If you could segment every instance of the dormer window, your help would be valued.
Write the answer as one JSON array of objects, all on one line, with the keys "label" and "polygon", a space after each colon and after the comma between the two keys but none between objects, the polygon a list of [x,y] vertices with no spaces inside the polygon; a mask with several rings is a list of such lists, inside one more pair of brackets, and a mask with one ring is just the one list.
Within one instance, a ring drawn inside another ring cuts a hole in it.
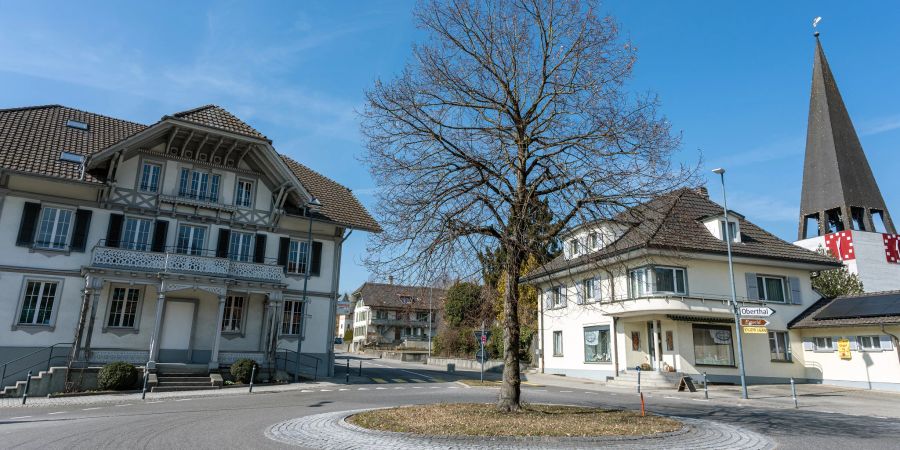
[{"label": "dormer window", "polygon": [[589,245],[591,250],[595,250],[599,248],[600,246],[600,241],[598,233],[594,232],[593,232],[589,234]]},{"label": "dormer window", "polygon": [[581,251],[580,247],[580,243],[578,239],[577,238],[573,238],[570,242],[569,244],[570,248],[570,255],[574,257],[575,256],[579,255]]},{"label": "dormer window", "polygon": [[724,215],[720,214],[700,219],[709,232],[717,239],[724,241],[730,237],[732,242],[741,242],[741,233],[739,220],[744,217],[734,212],[729,211],[727,223]]},{"label": "dormer window", "polygon": [[726,236],[730,236],[732,242],[740,242],[740,236],[739,236],[737,223],[733,221],[728,221],[727,226],[728,231],[726,234],[726,222],[722,219],[719,224],[720,234],[720,238],[724,241],[726,238]]}]

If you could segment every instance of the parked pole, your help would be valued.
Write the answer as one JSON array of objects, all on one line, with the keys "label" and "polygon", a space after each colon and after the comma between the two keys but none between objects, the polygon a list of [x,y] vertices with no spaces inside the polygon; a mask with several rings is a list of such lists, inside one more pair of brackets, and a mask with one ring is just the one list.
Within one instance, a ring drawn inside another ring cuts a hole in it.
[{"label": "parked pole", "polygon": [[142,400],[144,400],[146,396],[147,387],[148,385],[149,371],[146,365],[145,364],[143,380],[142,393]]},{"label": "parked pole", "polygon": [[362,360],[359,360],[359,367],[358,376],[362,377]]},{"label": "parked pole", "polygon": [[24,392],[23,394],[22,405],[25,405],[26,403],[29,389],[32,375],[32,371],[29,371],[27,375],[26,383]]},{"label": "parked pole", "polygon": [[704,381],[704,389],[705,399],[709,399],[708,388],[708,384],[707,373],[705,372],[703,373]]},{"label": "parked pole", "polygon": [[793,402],[794,400],[795,409],[799,409],[798,403],[798,399],[797,395],[795,382],[793,377],[791,377],[790,380]]},{"label": "parked pole", "polygon": [[256,365],[255,363],[252,367],[249,388],[249,393],[252,393],[253,391],[255,376],[256,369]]},{"label": "parked pole", "polygon": [[641,370],[639,366],[637,369],[638,374],[637,375],[637,392],[640,393],[641,393]]},{"label": "parked pole", "polygon": [[643,393],[640,393],[641,407],[641,416],[644,417],[645,415],[645,403]]}]

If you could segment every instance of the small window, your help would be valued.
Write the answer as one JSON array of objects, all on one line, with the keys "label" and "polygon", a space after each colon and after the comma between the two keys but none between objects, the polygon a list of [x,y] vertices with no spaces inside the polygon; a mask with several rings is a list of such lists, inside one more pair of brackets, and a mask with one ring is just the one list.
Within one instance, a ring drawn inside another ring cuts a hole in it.
[{"label": "small window", "polygon": [[70,210],[52,207],[45,207],[42,209],[37,238],[34,243],[35,247],[56,250],[64,250],[68,247],[72,218],[74,213]]},{"label": "small window", "polygon": [[813,340],[815,350],[820,351],[830,351],[834,350],[834,347],[832,337],[814,337]]},{"label": "small window", "polygon": [[236,194],[235,203],[237,206],[246,207],[251,207],[252,203],[252,188],[253,182],[244,180],[239,180],[237,184],[237,190]]},{"label": "small window", "polygon": [[22,307],[19,316],[18,324],[23,325],[50,325],[53,310],[58,289],[58,282],[36,281],[28,281],[26,285]]},{"label": "small window", "polygon": [[213,203],[218,202],[218,195],[220,175],[183,168],[180,175],[179,184],[179,196],[202,201],[207,201]]},{"label": "small window", "polygon": [[557,286],[551,289],[551,307],[554,308],[565,307],[565,294],[563,286]]},{"label": "small window", "polygon": [[608,326],[597,326],[593,327],[588,327],[584,328],[584,362],[588,363],[607,362],[611,362],[610,339],[610,332]]},{"label": "small window", "polygon": [[137,311],[140,299],[140,289],[134,288],[122,288],[118,287],[113,289],[110,301],[110,306],[109,315],[107,323],[107,327],[126,328],[134,328]]},{"label": "small window", "polygon": [[159,164],[151,163],[144,163],[142,169],[141,178],[139,188],[140,191],[154,193],[158,192],[160,174],[161,172],[161,167]]},{"label": "small window", "polygon": [[872,209],[870,211],[872,218],[873,223],[875,230],[873,231],[880,233],[888,233],[884,221],[884,213],[882,210]]},{"label": "small window", "polygon": [[204,254],[205,236],[206,229],[202,227],[190,225],[180,225],[176,245],[176,253],[200,256]]},{"label": "small window", "polygon": [[89,127],[87,123],[80,121],[73,120],[69,120],[65,123],[67,127],[86,131],[90,128]]},{"label": "small window", "polygon": [[553,331],[553,356],[558,357],[563,356],[563,348],[562,331]]},{"label": "small window", "polygon": [[123,229],[120,247],[131,250],[146,251],[149,249],[152,221],[149,219],[130,217],[126,217],[123,224]]},{"label": "small window", "polygon": [[60,160],[66,162],[74,163],[79,164],[83,164],[85,160],[85,156],[66,151],[62,151],[60,155]]},{"label": "small window", "polygon": [[879,336],[858,336],[857,340],[859,344],[859,348],[864,351],[880,351],[882,350]]},{"label": "small window", "polygon": [[570,252],[571,256],[577,256],[580,252],[580,244],[577,238],[575,239],[570,240]]},{"label": "small window", "polygon": [[[739,237],[737,231],[737,223],[729,221],[728,224],[728,231],[727,235],[731,237],[732,242],[739,242]],[[720,236],[722,236],[723,242],[726,238],[725,227],[726,223],[723,219],[720,223]]]},{"label": "small window", "polygon": [[816,212],[816,214],[809,214],[804,217],[803,228],[803,233],[804,239],[807,239],[818,236],[820,235],[819,222],[819,216]]},{"label": "small window", "polygon": [[582,287],[581,285],[583,296],[584,301],[590,301],[595,298],[594,285],[594,278],[590,278],[582,280]]},{"label": "small window", "polygon": [[760,300],[772,302],[786,302],[785,283],[784,279],[780,277],[762,276],[757,276],[757,286]]},{"label": "small window", "polygon": [[297,274],[305,274],[307,269],[308,259],[308,242],[292,240],[289,246],[287,272]]},{"label": "small window", "polygon": [[241,332],[242,321],[244,306],[244,297],[240,296],[227,296],[224,309],[223,320],[221,326],[221,331],[228,333],[237,333]]},{"label": "small window", "polygon": [[411,296],[403,295],[401,297],[400,295],[400,300],[401,304],[410,304],[415,302],[415,298]]},{"label": "small window", "polygon": [[302,302],[298,301],[285,301],[282,321],[281,334],[286,335],[299,335],[301,331],[302,315]]},{"label": "small window", "polygon": [[665,267],[654,267],[655,283],[655,292],[662,293],[667,293],[686,294],[685,269]]},{"label": "small window", "polygon": [[865,218],[865,209],[860,207],[850,207],[851,215],[851,227],[853,230],[866,231],[864,216]]},{"label": "small window", "polygon": [[252,258],[252,251],[255,235],[251,233],[233,231],[230,233],[229,254],[229,258],[234,261],[250,262]]},{"label": "small window", "polygon": [[825,212],[826,216],[826,221],[827,233],[832,233],[842,231],[844,230],[844,225],[842,219],[842,214],[840,208],[836,208],[834,209],[828,210]]},{"label": "small window", "polygon": [[590,248],[591,250],[595,250],[599,248],[600,246],[600,241],[598,233],[594,232],[593,232],[589,234],[589,242]]},{"label": "small window", "polygon": [[790,343],[788,333],[784,331],[772,331],[768,332],[770,348],[770,357],[772,361],[782,361],[787,362],[791,361]]},{"label": "small window", "polygon": [[643,268],[630,271],[629,274],[629,281],[631,298],[638,298],[651,293],[650,281],[647,269]]}]

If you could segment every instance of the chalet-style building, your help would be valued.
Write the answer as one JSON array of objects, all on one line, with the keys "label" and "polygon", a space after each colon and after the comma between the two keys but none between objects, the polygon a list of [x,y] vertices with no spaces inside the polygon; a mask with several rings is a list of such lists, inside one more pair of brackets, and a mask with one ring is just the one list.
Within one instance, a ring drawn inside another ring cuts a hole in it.
[{"label": "chalet-style building", "polygon": [[446,290],[428,287],[395,285],[391,282],[386,284],[380,283],[366,282],[352,293],[353,313],[353,350],[360,350],[367,346],[388,346],[400,348],[427,349],[430,339],[438,330],[439,321],[437,312],[441,310],[442,301],[446,294]]},{"label": "chalet-style building", "polygon": [[[332,370],[335,302],[338,296],[342,244],[351,229],[379,232],[379,226],[348,189],[275,150],[270,139],[222,108],[212,105],[164,116],[156,123],[145,125],[56,105],[0,110],[0,231],[8,233],[0,242],[0,319],[10,325],[0,331],[0,364],[31,353],[48,360],[41,350],[56,344],[53,365],[96,365],[120,359],[153,369],[161,363],[181,363],[207,366],[214,371],[242,357],[270,365],[280,356],[295,352],[302,339],[302,371],[326,374]],[[21,379],[22,362],[9,368],[0,386]]]}]

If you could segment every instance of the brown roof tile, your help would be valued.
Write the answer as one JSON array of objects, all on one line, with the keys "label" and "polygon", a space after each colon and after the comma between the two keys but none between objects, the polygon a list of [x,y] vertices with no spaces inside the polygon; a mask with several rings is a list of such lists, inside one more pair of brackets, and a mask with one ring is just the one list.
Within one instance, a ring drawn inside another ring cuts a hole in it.
[{"label": "brown roof tile", "polygon": [[243,135],[266,140],[271,142],[267,137],[223,108],[216,105],[207,105],[196,108],[172,114],[173,117],[205,126]]},{"label": "brown roof tile", "polygon": [[[411,307],[411,309],[429,309],[429,297],[433,302],[432,306],[436,307],[440,304],[440,300],[446,296],[446,290],[437,288],[368,282],[366,282],[353,293],[355,298],[358,294],[366,306],[398,308],[407,307]],[[401,299],[405,297],[412,297],[414,300],[411,306],[403,303]]]}]

